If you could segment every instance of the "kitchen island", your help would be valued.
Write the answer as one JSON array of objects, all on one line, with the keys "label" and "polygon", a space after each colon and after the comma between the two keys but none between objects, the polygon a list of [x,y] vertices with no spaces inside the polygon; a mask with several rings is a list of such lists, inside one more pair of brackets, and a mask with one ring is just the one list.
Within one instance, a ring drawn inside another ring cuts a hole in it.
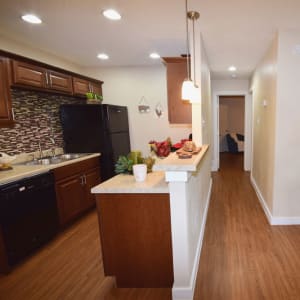
[{"label": "kitchen island", "polygon": [[117,287],[137,287],[139,288],[172,287],[173,283],[173,268],[171,234],[170,208],[168,184],[164,181],[164,172],[154,172],[148,174],[145,182],[136,182],[133,175],[120,174],[97,186],[92,189],[92,193],[96,193],[96,200],[98,211],[100,233],[105,276],[116,276]]},{"label": "kitchen island", "polygon": [[154,173],[149,173],[145,182],[139,183],[135,182],[134,177],[129,175],[119,175],[93,188],[92,192],[97,194],[97,204],[105,272],[106,276],[116,276],[117,287],[172,287],[172,293],[173,299],[193,299],[195,283],[199,262],[211,187],[210,168],[210,153],[208,145],[203,145],[199,153],[188,159],[179,159],[175,152],[153,166]]}]

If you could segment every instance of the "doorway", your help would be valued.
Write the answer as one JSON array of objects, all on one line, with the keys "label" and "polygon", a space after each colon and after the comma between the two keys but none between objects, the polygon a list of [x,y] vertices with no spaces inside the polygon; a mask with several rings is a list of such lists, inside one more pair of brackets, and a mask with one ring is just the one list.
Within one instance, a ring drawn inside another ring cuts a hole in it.
[{"label": "doorway", "polygon": [[219,151],[220,163],[219,168],[222,168],[225,160],[231,160],[234,158],[240,162],[240,168],[243,169],[244,140],[245,138],[245,97],[237,95],[229,96],[231,95],[222,96],[222,94],[219,98]]},{"label": "doorway", "polygon": [[[251,167],[252,149],[252,97],[248,92],[230,91],[214,93],[213,98],[213,117],[214,129],[213,133],[214,137],[213,146],[213,156],[212,171],[218,171],[220,166],[220,153],[230,153],[234,152],[242,154],[242,163],[244,171],[250,171]],[[235,141],[235,146],[232,147],[233,142],[229,147],[227,140],[227,134],[233,134],[233,138]],[[233,106],[235,102],[237,106]],[[233,108],[231,108],[231,103]]]}]

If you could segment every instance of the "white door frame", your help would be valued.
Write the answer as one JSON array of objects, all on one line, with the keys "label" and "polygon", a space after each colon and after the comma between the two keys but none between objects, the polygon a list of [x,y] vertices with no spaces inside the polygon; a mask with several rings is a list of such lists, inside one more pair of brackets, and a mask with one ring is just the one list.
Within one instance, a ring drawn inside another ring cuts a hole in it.
[{"label": "white door frame", "polygon": [[245,116],[244,120],[245,124],[245,133],[244,156],[244,170],[249,172],[251,168],[252,154],[252,97],[248,91],[219,91],[213,94],[213,154],[212,167],[212,171],[218,171],[219,167],[219,96],[244,96],[245,102]]}]

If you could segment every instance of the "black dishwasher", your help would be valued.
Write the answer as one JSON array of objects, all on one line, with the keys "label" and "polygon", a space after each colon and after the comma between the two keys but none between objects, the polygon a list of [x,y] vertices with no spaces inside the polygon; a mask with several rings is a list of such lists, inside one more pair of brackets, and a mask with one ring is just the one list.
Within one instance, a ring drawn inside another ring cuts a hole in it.
[{"label": "black dishwasher", "polygon": [[0,186],[0,223],[5,250],[9,266],[13,265],[19,261],[53,237],[58,230],[58,217],[53,173],[49,172],[19,180],[15,182]]}]

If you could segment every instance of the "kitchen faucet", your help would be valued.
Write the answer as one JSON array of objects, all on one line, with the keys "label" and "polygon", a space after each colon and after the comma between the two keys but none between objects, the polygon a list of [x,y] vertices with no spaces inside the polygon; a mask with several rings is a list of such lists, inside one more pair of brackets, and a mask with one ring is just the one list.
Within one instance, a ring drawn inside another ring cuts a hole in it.
[{"label": "kitchen faucet", "polygon": [[[52,157],[55,157],[55,147],[51,149],[50,148],[52,155]],[[55,145],[55,141],[51,136],[49,139],[53,145],[54,147]]]},{"label": "kitchen faucet", "polygon": [[43,156],[43,154],[40,141],[39,139],[38,143],[40,158],[41,160]]}]

